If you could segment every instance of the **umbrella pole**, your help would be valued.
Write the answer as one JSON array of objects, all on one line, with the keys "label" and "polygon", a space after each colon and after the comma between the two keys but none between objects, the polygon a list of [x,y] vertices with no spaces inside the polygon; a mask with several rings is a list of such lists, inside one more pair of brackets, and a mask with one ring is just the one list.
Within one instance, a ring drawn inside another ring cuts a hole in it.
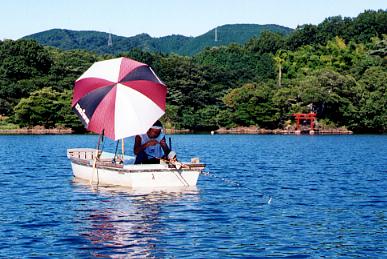
[{"label": "umbrella pole", "polygon": [[121,146],[122,150],[122,161],[124,161],[124,138],[123,138],[121,143],[123,144]]}]

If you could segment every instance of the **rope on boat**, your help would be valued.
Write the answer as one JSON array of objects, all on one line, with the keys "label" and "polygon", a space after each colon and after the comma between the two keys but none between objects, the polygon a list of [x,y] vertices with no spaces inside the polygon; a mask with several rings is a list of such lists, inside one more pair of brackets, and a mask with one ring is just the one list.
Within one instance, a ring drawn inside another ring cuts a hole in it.
[{"label": "rope on boat", "polygon": [[262,197],[268,197],[268,199],[267,203],[270,204],[271,204],[272,200],[272,197],[264,194],[260,193],[260,191],[249,187],[244,185],[241,183],[237,181],[232,180],[221,177],[218,176],[213,173],[209,172],[202,171],[201,174],[218,179],[224,182],[224,183],[238,187],[247,189],[254,192],[255,194],[257,193]]}]

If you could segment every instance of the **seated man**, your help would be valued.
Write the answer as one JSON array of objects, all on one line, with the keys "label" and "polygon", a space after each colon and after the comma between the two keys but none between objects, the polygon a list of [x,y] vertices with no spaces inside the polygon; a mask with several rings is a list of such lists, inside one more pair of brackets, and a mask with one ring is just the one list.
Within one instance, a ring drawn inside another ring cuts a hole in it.
[{"label": "seated man", "polygon": [[166,143],[165,136],[162,131],[163,131],[163,127],[160,121],[156,121],[152,127],[148,130],[146,134],[141,135],[137,135],[135,138],[134,149],[134,153],[136,156],[135,164],[159,164],[161,159],[167,159],[168,155],[171,151]]}]

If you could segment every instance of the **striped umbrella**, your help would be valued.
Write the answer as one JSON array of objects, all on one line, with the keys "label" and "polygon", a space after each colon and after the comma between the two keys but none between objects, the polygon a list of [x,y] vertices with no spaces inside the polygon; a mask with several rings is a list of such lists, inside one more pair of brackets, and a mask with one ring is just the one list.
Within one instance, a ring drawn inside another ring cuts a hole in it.
[{"label": "striped umbrella", "polygon": [[72,107],[74,111],[88,130],[100,134],[104,131],[104,135],[114,140],[140,134],[144,134],[165,112],[167,87],[157,76],[151,68],[147,65],[128,58],[117,58],[94,63],[81,77],[76,80],[73,94]]}]

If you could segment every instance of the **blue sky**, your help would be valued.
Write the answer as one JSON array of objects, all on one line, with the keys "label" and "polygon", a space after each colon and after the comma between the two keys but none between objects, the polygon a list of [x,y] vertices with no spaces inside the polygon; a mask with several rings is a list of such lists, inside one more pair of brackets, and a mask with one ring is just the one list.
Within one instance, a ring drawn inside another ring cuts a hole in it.
[{"label": "blue sky", "polygon": [[219,25],[239,23],[276,24],[294,28],[298,25],[307,24],[318,24],[328,17],[339,15],[346,17],[354,17],[367,9],[377,10],[382,9],[387,10],[387,1],[383,0],[188,0],[184,1],[172,0],[50,0],[7,0],[1,2],[0,11],[0,40],[7,39],[17,39],[30,34],[54,28],[78,30],[93,30],[109,32],[123,36],[131,36],[141,33],[147,33],[154,37],[158,37],[173,34],[180,34],[188,36],[198,36]]}]

